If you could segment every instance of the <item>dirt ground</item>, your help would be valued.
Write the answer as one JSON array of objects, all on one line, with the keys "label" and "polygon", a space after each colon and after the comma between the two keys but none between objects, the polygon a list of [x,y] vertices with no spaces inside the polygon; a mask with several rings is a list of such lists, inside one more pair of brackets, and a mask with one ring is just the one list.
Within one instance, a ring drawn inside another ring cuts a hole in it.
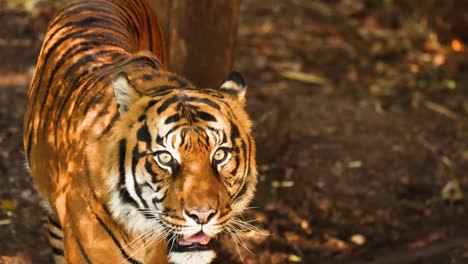
[{"label": "dirt ground", "polygon": [[[255,122],[254,131],[258,146],[260,181],[253,205],[244,215],[262,234],[246,233],[239,238],[244,242],[237,243],[230,237],[220,237],[216,243],[221,254],[216,263],[360,263],[384,264],[468,263],[468,237],[466,203],[468,156],[468,54],[463,42],[453,31],[440,29],[447,17],[444,8],[423,5],[417,9],[403,1],[368,1],[360,0],[308,1],[243,0],[235,68],[244,74],[249,83],[248,110]],[[46,215],[23,164],[21,126],[28,85],[48,18],[48,12],[28,12],[3,6],[0,2],[0,263],[13,259],[24,259],[15,263],[51,263],[45,228]]]}]

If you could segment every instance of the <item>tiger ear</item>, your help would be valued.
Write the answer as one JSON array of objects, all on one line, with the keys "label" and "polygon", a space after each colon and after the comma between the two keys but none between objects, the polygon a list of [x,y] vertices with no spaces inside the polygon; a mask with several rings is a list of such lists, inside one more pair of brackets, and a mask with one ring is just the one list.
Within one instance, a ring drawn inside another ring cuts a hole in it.
[{"label": "tiger ear", "polygon": [[232,71],[228,76],[226,81],[224,82],[220,88],[220,91],[225,93],[235,98],[241,102],[243,105],[245,102],[245,95],[247,90],[247,86],[245,80],[241,74],[235,71]]},{"label": "tiger ear", "polygon": [[130,83],[129,79],[125,73],[121,72],[116,77],[112,84],[114,93],[118,104],[118,110],[120,114],[127,112],[130,106],[141,97],[140,95]]}]

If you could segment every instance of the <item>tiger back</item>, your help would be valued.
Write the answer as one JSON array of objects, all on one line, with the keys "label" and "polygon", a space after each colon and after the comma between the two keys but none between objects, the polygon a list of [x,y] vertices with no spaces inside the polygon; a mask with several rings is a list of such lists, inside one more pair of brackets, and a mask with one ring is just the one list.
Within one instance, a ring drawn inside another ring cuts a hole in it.
[{"label": "tiger back", "polygon": [[82,0],[69,3],[51,21],[43,43],[28,95],[28,101],[24,122],[24,145],[26,158],[37,189],[49,206],[49,238],[55,263],[210,263],[216,255],[211,248],[211,239],[223,233],[229,233],[248,228],[248,224],[237,217],[253,197],[257,180],[254,140],[251,135],[251,122],[244,109],[246,85],[241,75],[233,71],[222,86],[216,89],[199,89],[183,78],[168,71],[165,65],[165,45],[162,29],[147,3],[141,0]]}]

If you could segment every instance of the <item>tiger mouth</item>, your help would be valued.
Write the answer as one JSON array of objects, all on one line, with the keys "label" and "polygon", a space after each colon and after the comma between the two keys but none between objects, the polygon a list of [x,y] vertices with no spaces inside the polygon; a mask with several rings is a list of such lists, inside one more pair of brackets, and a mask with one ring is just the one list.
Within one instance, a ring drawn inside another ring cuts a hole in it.
[{"label": "tiger mouth", "polygon": [[211,243],[211,237],[210,237],[201,231],[200,232],[187,238],[179,238],[175,241],[171,251],[176,252],[200,251],[204,251],[211,250],[212,247],[210,241]]}]

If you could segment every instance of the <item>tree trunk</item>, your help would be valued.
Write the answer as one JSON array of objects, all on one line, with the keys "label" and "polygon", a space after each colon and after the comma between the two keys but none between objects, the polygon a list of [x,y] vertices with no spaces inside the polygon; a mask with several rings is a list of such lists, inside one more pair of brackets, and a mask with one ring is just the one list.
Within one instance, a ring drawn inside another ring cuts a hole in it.
[{"label": "tree trunk", "polygon": [[170,70],[186,78],[199,87],[217,87],[224,82],[227,75],[232,68],[233,60],[233,53],[237,35],[237,28],[240,0],[149,0],[164,27],[167,41],[168,59],[168,66]]}]

